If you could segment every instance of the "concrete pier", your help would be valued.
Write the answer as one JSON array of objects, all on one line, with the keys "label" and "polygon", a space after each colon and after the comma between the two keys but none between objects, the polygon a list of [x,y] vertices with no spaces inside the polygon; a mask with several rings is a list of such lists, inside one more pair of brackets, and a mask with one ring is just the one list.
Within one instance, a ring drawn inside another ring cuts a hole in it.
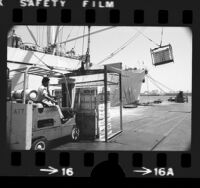
[{"label": "concrete pier", "polygon": [[[160,104],[154,104],[151,106],[139,106],[136,108],[123,108],[123,132],[119,135],[107,143],[104,142],[82,141],[75,143],[70,142],[64,143],[60,145],[56,145],[53,149],[58,150],[103,150],[124,151],[122,150],[131,151],[186,151],[190,149],[191,139],[191,101],[188,103],[177,103],[165,101]],[[112,108],[112,127],[113,131],[117,131],[119,126],[119,116],[118,118],[119,110],[118,106],[117,107]]]}]

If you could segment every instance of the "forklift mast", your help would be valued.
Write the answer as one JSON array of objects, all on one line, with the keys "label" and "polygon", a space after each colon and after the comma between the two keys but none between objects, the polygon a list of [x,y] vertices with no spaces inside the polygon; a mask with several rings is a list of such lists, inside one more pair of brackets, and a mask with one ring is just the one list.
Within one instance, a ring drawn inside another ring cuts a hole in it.
[{"label": "forklift mast", "polygon": [[67,79],[67,87],[64,79],[59,80],[59,84],[60,82],[62,89],[61,87],[62,97],[61,101],[62,99],[61,105],[62,103],[62,107],[73,107],[70,105],[72,105],[74,98],[75,90],[74,92],[75,83],[75,79],[71,79],[67,78],[66,81]]}]

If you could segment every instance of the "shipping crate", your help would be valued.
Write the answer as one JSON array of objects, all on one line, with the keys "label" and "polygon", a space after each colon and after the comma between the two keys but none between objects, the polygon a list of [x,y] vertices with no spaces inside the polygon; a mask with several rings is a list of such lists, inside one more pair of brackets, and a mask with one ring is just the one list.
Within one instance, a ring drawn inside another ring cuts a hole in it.
[{"label": "shipping crate", "polygon": [[80,129],[80,139],[87,140],[94,140],[96,137],[97,121],[97,117],[95,113],[90,113],[78,112],[76,115],[76,123],[77,125]]},{"label": "shipping crate", "polygon": [[[74,105],[75,109],[77,112],[77,121],[80,127],[82,136],[84,139],[88,139],[99,138],[103,141],[105,141],[105,116],[104,91],[104,87],[93,87],[89,88],[77,88],[76,91],[75,101]],[[112,133],[111,118],[111,113],[110,92],[108,88],[107,95],[107,128],[108,136]]]},{"label": "shipping crate", "polygon": [[76,93],[74,107],[77,112],[80,112],[85,111],[87,113],[94,113],[94,112],[96,108],[96,88],[77,88],[76,91]]}]

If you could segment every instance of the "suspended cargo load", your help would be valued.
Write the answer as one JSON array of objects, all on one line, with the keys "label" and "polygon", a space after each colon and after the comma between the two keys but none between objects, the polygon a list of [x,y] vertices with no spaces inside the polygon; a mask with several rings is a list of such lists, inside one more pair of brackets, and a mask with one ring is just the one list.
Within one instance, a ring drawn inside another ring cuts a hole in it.
[{"label": "suspended cargo load", "polygon": [[159,48],[150,49],[152,60],[152,64],[155,65],[155,66],[164,64],[174,62],[174,59],[172,50],[172,46],[169,44],[168,45],[157,47]]}]

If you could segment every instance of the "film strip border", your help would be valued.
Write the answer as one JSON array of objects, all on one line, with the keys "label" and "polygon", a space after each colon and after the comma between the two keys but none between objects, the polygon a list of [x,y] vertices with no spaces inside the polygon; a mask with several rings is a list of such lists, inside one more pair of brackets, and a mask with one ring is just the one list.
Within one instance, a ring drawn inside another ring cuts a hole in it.
[{"label": "film strip border", "polygon": [[[81,17],[85,24],[93,24],[98,23],[98,18],[100,18],[105,15],[107,21],[103,23],[112,24],[118,24],[123,23],[124,15],[125,14],[121,13],[119,9],[113,9],[106,12],[102,14],[102,13],[97,11],[93,9],[86,9]],[[51,15],[53,14],[50,10],[44,9],[38,9],[32,13],[35,13],[33,14],[32,15],[31,22],[37,22],[37,24],[47,23],[50,21],[54,20]],[[174,22],[174,16],[172,19],[172,16],[169,10],[157,10],[159,11],[155,12],[153,24],[176,24],[176,22]],[[14,8],[12,11],[12,20],[13,24],[20,24],[25,21],[27,24],[29,16],[27,18],[28,10],[24,10],[19,8]],[[147,18],[150,16],[144,12],[146,11],[139,9],[136,10],[132,11],[132,16],[130,16],[128,20],[129,20],[133,23],[131,24],[143,24],[148,22]],[[193,11],[191,10],[183,10],[177,13],[177,20],[179,24],[192,24],[194,20]],[[73,23],[74,17],[73,10],[69,9],[64,9],[60,10],[60,15],[59,15],[57,20],[60,21],[60,24],[68,24]],[[35,21],[34,18],[34,14],[35,16]]]},{"label": "film strip border", "polygon": [[[47,168],[46,169],[50,168],[55,169],[59,169],[59,172],[51,175],[52,176],[64,176],[71,177],[69,176],[80,177],[104,177],[112,175],[123,177],[144,177],[141,173],[134,173],[134,170],[145,169],[151,169],[152,173],[146,175],[145,177],[172,177],[188,178],[189,176],[194,177],[194,173],[192,176],[192,168],[194,171],[194,167],[191,162],[195,160],[191,158],[191,154],[188,152],[179,152],[177,155],[177,152],[157,152],[153,153],[143,152],[111,152],[107,151],[89,152],[91,151],[84,152],[80,151],[66,152],[54,152],[50,151],[42,152],[23,152],[15,151],[10,153],[10,158],[5,159],[4,165],[7,166],[6,170],[8,174],[5,173],[4,175],[13,176],[47,176],[48,173],[39,170]],[[73,173],[72,174],[62,171],[65,169],[72,169]],[[160,170],[161,174],[157,171]]]},{"label": "film strip border", "polygon": [[[51,151],[41,152],[20,152],[16,151],[14,152],[6,152],[1,156],[6,170],[0,173],[4,176],[24,176],[29,175],[42,176],[42,175],[46,176],[47,174],[40,172],[39,169],[51,166],[58,168],[74,168],[74,177],[90,177],[98,166],[108,161],[110,163],[115,165],[119,164],[126,177],[143,177],[140,175],[134,174],[132,170],[144,167],[153,169],[156,168],[173,168],[174,170],[175,177],[198,177],[198,165],[194,165],[199,160],[198,155],[193,155],[193,153],[177,152],[111,152],[107,151],[85,152],[80,151],[66,152]],[[7,19],[1,21],[11,25],[24,24],[58,24],[75,25],[79,24],[116,25],[126,25],[133,26],[142,25],[146,26],[150,25],[177,26],[198,26],[200,19],[200,14],[197,7],[189,3],[185,4],[184,3],[177,9],[177,3],[174,2],[174,7],[165,6],[166,8],[161,9],[153,4],[143,10],[143,4],[137,5],[134,7],[132,2],[130,6],[127,5],[120,8],[109,9],[88,9],[78,8],[58,9],[56,10],[52,8],[44,9],[46,8],[20,8],[14,5],[10,8],[7,9]],[[5,13],[0,6],[0,17],[5,17]],[[111,171],[107,168],[108,173],[101,173],[102,176],[107,174]],[[155,177],[155,175],[149,174],[148,177]],[[197,145],[198,140],[193,138]]]},{"label": "film strip border", "polygon": [[[104,0],[100,1],[96,0],[73,0],[75,1],[68,0],[64,0],[66,7],[59,6],[55,7],[51,6],[46,7],[39,5],[40,6],[33,5],[24,7],[20,5],[21,0],[15,1],[6,1],[2,0],[5,6],[0,6],[0,14],[1,18],[5,13],[7,17],[6,23],[19,24],[43,24],[47,23],[58,24],[96,24],[100,25],[115,24],[127,25],[140,24],[153,25],[157,24],[164,25],[170,24],[171,25],[187,25],[199,23],[199,18],[200,14],[198,10],[198,5],[191,1],[180,1],[182,2],[170,0],[161,3],[160,1],[156,0],[152,2],[138,1],[128,1],[114,0],[108,1]],[[113,6],[106,7],[106,2],[113,3]],[[101,3],[101,6],[97,5]]]}]

